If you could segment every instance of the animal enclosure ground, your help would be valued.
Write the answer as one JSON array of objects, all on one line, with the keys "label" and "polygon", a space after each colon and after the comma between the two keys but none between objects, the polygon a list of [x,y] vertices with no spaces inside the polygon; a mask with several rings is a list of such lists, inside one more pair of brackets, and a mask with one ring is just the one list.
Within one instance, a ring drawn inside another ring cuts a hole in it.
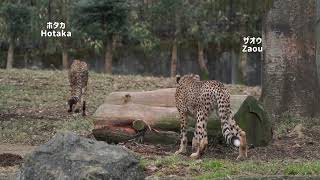
[{"label": "animal enclosure ground", "polygon": [[[152,77],[107,75],[90,72],[88,90],[88,116],[84,118],[80,116],[73,116],[67,113],[67,107],[66,102],[69,96],[69,89],[66,71],[36,71],[15,69],[9,71],[0,69],[0,144],[7,143],[13,144],[12,153],[20,153],[14,152],[15,146],[31,147],[45,142],[53,136],[58,130],[69,130],[84,136],[90,136],[93,125],[90,115],[104,102],[104,98],[111,92],[116,91],[139,90],[151,90],[161,88],[175,87],[175,78],[162,78]],[[283,117],[283,123],[278,126],[276,130],[278,137],[270,146],[249,149],[249,159],[241,162],[233,162],[237,155],[236,151],[223,145],[211,145],[202,160],[193,161],[186,156],[174,156],[173,153],[179,146],[165,146],[145,145],[132,142],[122,144],[142,156],[141,165],[148,175],[168,175],[191,176],[202,178],[235,176],[240,175],[266,175],[277,174],[300,175],[320,175],[320,122],[315,119],[311,122],[304,119],[292,119],[289,115]],[[258,97],[260,93],[260,88],[237,85],[226,85],[232,94],[250,94]],[[303,124],[303,138],[298,138],[296,134],[288,135],[297,124]],[[14,172],[19,166],[10,166],[8,167],[0,167],[0,175],[7,172]],[[0,147],[0,155],[5,147]]]}]

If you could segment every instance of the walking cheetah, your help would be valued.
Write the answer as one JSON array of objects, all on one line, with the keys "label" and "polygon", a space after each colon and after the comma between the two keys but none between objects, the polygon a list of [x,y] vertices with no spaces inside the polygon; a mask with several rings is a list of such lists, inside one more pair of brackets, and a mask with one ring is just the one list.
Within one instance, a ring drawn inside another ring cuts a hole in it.
[{"label": "walking cheetah", "polygon": [[80,112],[79,105],[80,107],[82,103],[82,115],[86,117],[86,103],[85,98],[87,89],[88,75],[88,68],[86,63],[79,60],[74,60],[70,68],[69,73],[69,81],[71,89],[71,97],[68,101],[68,103],[69,107],[68,112],[72,112],[74,108],[75,110],[73,111],[77,113]]},{"label": "walking cheetah", "polygon": [[209,81],[200,81],[199,75],[189,74],[182,77],[177,77],[178,86],[175,95],[176,105],[179,112],[181,123],[181,140],[180,149],[175,154],[186,153],[187,141],[186,131],[187,125],[187,116],[190,115],[197,119],[194,135],[192,142],[192,148],[195,152],[191,154],[191,158],[198,158],[202,155],[208,144],[207,131],[207,121],[209,116],[215,108],[221,121],[221,127],[223,135],[227,143],[239,147],[239,155],[237,159],[247,157],[247,146],[245,133],[235,122],[232,116],[230,105],[230,96],[227,90],[222,83],[213,80]]}]

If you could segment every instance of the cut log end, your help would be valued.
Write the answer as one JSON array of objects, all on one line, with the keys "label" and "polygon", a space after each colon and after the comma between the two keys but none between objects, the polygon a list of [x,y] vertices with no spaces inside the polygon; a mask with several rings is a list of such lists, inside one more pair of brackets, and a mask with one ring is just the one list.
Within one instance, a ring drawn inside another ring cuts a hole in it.
[{"label": "cut log end", "polygon": [[147,126],[144,121],[140,120],[134,120],[132,124],[132,126],[135,130],[139,131],[144,130]]}]

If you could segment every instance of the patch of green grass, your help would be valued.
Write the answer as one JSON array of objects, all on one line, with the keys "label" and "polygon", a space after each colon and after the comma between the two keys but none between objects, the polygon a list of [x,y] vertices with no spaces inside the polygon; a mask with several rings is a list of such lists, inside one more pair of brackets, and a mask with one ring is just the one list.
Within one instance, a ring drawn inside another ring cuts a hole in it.
[{"label": "patch of green grass", "polygon": [[297,124],[302,123],[303,119],[302,119],[292,116],[288,113],[283,113],[281,117],[280,118],[279,122],[275,128],[276,128],[275,131],[278,136],[288,135],[288,130],[289,130],[293,129]]},{"label": "patch of green grass", "polygon": [[226,177],[232,175],[232,169],[229,169],[227,165],[226,167],[227,162],[225,162],[217,160],[206,160],[202,163],[204,164],[200,164],[200,168],[204,168],[205,170],[204,174],[199,176],[196,176],[197,179],[206,179],[219,178]]},{"label": "patch of green grass", "polygon": [[0,91],[4,92],[4,93],[16,90],[18,88],[14,85],[8,84],[2,84],[4,85],[0,85]]},{"label": "patch of green grass", "polygon": [[168,156],[163,158],[157,159],[154,163],[154,165],[158,167],[165,166],[173,166],[180,162],[181,162],[179,158],[176,156]]},{"label": "patch of green grass", "polygon": [[[272,175],[282,174],[289,175],[320,175],[320,166],[319,161],[309,161],[301,162],[297,163],[292,161],[282,161],[276,160],[271,162],[257,161],[249,161],[237,162],[223,161],[217,166],[213,166],[214,168],[210,173],[200,176],[197,178],[202,179],[220,177],[234,176],[245,175],[255,176]],[[213,160],[214,164],[216,164],[216,160]]]},{"label": "patch of green grass", "polygon": [[247,175],[250,176],[277,175],[320,175],[320,161],[307,161],[295,162],[294,160],[282,161],[278,160],[270,161],[253,161],[249,160],[245,161],[237,161],[218,159],[220,160],[215,159],[207,158],[200,160],[195,160],[185,157],[177,156],[171,155],[173,156],[159,157],[152,157],[152,159],[144,158],[141,162],[141,166],[146,169],[151,166],[156,166],[158,169],[155,175],[161,176],[162,175],[170,175],[170,169],[179,169],[182,171],[187,172],[187,175],[194,177],[197,179],[208,179],[230,177]]},{"label": "patch of green grass", "polygon": [[316,162],[312,162],[300,163],[302,162],[289,164],[285,167],[284,171],[284,174],[289,175],[319,175],[320,173],[320,161],[314,161]]},{"label": "patch of green grass", "polygon": [[25,118],[17,119],[15,118],[9,121],[0,121],[0,127],[2,127],[0,135],[0,138],[1,142],[10,143],[17,143],[32,144],[32,145],[46,142],[49,138],[51,138],[59,127],[62,122],[63,121],[53,121],[47,120],[41,119],[43,120],[37,120]]},{"label": "patch of green grass", "polygon": [[89,131],[93,129],[93,120],[84,118],[80,117],[82,118],[75,118],[75,119],[62,122],[60,130],[66,130],[76,132],[80,132]]},{"label": "patch of green grass", "polygon": [[207,169],[212,170],[218,170],[222,168],[223,167],[223,163],[221,161],[211,160],[212,161],[208,161],[204,163],[204,167]]}]

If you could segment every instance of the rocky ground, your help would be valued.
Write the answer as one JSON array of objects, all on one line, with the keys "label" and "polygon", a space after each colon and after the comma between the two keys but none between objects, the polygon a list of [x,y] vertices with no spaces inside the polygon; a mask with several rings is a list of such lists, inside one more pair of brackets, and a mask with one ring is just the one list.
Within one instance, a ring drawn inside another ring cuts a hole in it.
[{"label": "rocky ground", "polygon": [[[175,87],[175,78],[146,77],[138,76],[113,76],[102,74],[90,73],[88,105],[89,109],[89,116],[85,117],[71,115],[66,112],[67,108],[66,103],[69,95],[68,88],[67,72],[62,71],[0,70],[0,143],[0,177],[8,178],[15,174],[24,157],[25,153],[30,152],[34,147],[47,141],[59,130],[69,130],[84,136],[91,137],[92,122],[90,116],[100,104],[102,104],[106,95],[114,91],[141,90],[150,90],[160,88]],[[186,156],[174,156],[173,152],[177,149],[177,145],[167,146],[160,146],[140,144],[133,141],[121,143],[141,156],[141,164],[148,175],[162,176],[167,175],[190,176],[202,179],[217,177],[225,177],[247,175],[275,175],[279,174],[292,175],[320,175],[320,169],[320,124],[318,119],[295,119],[286,114],[282,122],[275,129],[276,135],[274,140],[269,146],[250,149],[248,160],[241,162],[234,161],[237,155],[235,150],[225,146],[212,144],[206,153],[202,160],[193,161]],[[260,93],[260,87],[248,87],[240,85],[226,85],[232,94],[247,94],[259,97]],[[303,135],[298,137],[299,133],[295,128],[298,124],[302,124],[300,130]]]}]

